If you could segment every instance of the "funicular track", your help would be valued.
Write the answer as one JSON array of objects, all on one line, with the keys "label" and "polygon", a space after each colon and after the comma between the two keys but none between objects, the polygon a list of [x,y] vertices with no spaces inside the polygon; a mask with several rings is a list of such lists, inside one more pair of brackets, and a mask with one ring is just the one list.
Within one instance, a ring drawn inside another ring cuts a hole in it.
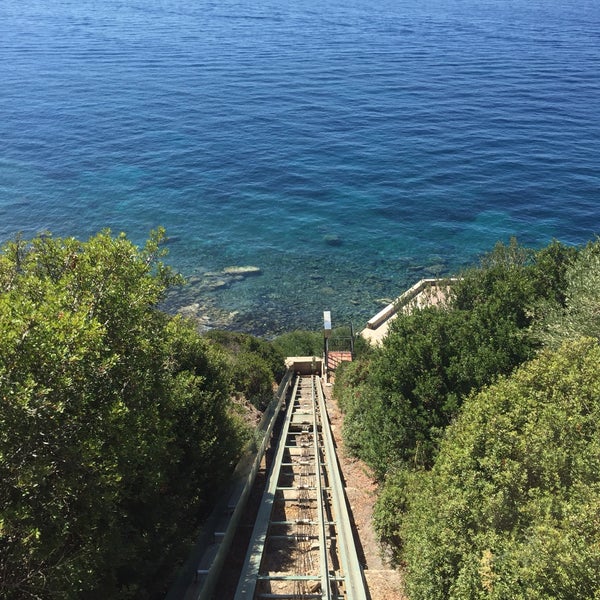
[{"label": "funicular track", "polygon": [[367,598],[363,578],[354,543],[320,378],[313,375],[297,377],[287,404],[284,420],[275,455],[255,524],[234,600],[265,599],[303,599],[362,600]]}]

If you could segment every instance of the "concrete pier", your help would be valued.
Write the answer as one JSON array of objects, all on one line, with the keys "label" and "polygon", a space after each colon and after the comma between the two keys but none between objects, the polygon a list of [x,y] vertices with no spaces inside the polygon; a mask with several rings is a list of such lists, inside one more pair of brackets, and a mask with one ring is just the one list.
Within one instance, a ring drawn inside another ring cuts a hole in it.
[{"label": "concrete pier", "polygon": [[457,278],[439,279],[430,278],[421,280],[370,319],[360,335],[374,345],[379,345],[388,333],[391,322],[402,312],[406,313],[418,308],[435,305],[442,305],[446,299],[451,285],[456,282]]}]

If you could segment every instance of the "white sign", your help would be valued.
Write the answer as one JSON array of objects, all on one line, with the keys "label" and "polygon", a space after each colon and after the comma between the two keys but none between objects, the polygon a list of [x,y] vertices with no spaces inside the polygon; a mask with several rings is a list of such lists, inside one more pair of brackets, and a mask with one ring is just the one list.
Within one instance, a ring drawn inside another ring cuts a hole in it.
[{"label": "white sign", "polygon": [[328,337],[331,332],[332,327],[331,324],[331,312],[329,311],[324,311],[323,316],[324,320],[324,324],[325,336]]}]

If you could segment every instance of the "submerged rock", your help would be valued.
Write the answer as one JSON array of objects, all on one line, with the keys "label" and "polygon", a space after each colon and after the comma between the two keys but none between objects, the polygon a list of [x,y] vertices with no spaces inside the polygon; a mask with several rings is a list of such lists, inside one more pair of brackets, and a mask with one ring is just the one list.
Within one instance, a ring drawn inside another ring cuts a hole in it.
[{"label": "submerged rock", "polygon": [[339,235],[335,234],[326,234],[323,239],[325,243],[326,244],[330,246],[335,246],[333,247],[341,246],[343,242],[342,238]]},{"label": "submerged rock", "polygon": [[182,315],[189,318],[192,317],[197,317],[200,309],[200,303],[192,303],[192,304],[178,308],[177,312]]},{"label": "submerged rock", "polygon": [[427,267],[425,268],[425,272],[431,275],[435,276],[439,276],[444,272],[447,270],[446,265],[442,263],[438,263]]},{"label": "submerged rock", "polygon": [[207,287],[212,290],[214,290],[226,287],[229,285],[228,282],[222,279],[217,279],[210,281],[207,283]]},{"label": "submerged rock", "polygon": [[334,288],[333,288],[329,286],[325,286],[325,287],[320,288],[320,292],[325,295],[333,295],[336,293]]},{"label": "submerged rock", "polygon": [[253,266],[230,266],[223,269],[222,274],[242,276],[258,275],[262,273],[262,271],[259,267]]},{"label": "submerged rock", "polygon": [[379,298],[375,299],[375,303],[382,306],[388,306],[388,305],[393,303],[395,301],[391,298],[386,297],[382,298]]}]

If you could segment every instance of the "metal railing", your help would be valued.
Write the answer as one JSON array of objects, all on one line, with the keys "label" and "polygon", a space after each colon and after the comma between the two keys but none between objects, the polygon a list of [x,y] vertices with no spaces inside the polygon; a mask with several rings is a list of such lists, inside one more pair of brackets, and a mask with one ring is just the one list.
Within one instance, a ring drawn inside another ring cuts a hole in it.
[{"label": "metal railing", "polygon": [[214,593],[228,553],[251,491],[278,417],[294,375],[292,370],[288,369],[281,382],[273,399],[263,414],[255,435],[257,447],[241,459],[232,477],[232,482],[205,523],[197,539],[196,546],[164,600],[210,600]]}]

